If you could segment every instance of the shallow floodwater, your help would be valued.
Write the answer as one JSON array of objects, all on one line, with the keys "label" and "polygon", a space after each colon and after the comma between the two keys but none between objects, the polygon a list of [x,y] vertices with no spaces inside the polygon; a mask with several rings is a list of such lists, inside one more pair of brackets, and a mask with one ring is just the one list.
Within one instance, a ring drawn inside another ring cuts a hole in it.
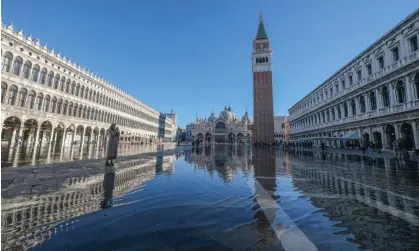
[{"label": "shallow floodwater", "polygon": [[[2,246],[4,250],[18,250],[35,246],[31,250],[223,250],[419,250],[419,169],[416,163],[405,163],[397,160],[333,154],[323,155],[311,152],[284,153],[263,149],[223,145],[218,145],[213,148],[202,148],[187,150],[175,158],[157,157],[157,165],[134,171],[103,176],[97,183],[104,187],[98,198],[84,199],[63,195],[63,202],[55,206],[56,199],[45,199],[45,206],[34,207],[17,215],[10,212],[2,212]],[[89,187],[85,192],[93,194],[96,188]],[[55,218],[54,213],[62,216]]]}]

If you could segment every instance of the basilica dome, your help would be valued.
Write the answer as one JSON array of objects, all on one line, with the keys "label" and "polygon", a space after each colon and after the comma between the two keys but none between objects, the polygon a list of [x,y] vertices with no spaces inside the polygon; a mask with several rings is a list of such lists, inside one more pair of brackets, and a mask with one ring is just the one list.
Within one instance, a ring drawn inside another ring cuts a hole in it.
[{"label": "basilica dome", "polygon": [[247,122],[249,124],[253,123],[252,122],[249,116],[247,111],[246,111],[244,116],[242,118],[242,122]]},{"label": "basilica dome", "polygon": [[220,118],[228,122],[232,122],[238,119],[237,118],[235,115],[232,111],[231,107],[225,107],[224,112],[223,110],[220,114]]},{"label": "basilica dome", "polygon": [[210,117],[208,119],[209,122],[215,123],[215,122],[217,119],[214,113],[215,112],[212,112]]}]

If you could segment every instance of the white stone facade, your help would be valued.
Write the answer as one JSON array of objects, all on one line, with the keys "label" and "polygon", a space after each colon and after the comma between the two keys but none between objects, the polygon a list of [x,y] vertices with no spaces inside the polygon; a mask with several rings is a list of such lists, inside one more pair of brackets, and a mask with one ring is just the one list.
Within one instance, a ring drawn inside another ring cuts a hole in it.
[{"label": "white stone facade", "polygon": [[[392,142],[404,135],[411,139],[412,148],[419,149],[419,53],[418,49],[419,29],[419,10],[417,10],[392,29],[312,91],[289,109],[289,117],[291,128],[291,140],[326,137],[340,137],[354,131],[358,131],[362,136],[370,141],[381,142],[384,148],[391,148]],[[332,140],[329,144],[336,147],[336,141]]]},{"label": "white stone facade", "polygon": [[[122,142],[141,143],[150,143],[157,140],[160,112],[142,103],[117,87],[51,49],[47,45],[41,46],[39,40],[34,40],[30,37],[25,37],[22,31],[15,31],[11,25],[6,27],[2,25],[1,34],[2,73],[1,80],[1,100],[2,146],[9,144],[14,145],[20,138],[22,144],[35,146],[39,144],[58,143],[62,145],[79,141],[82,147],[84,143],[98,143],[97,147],[106,140],[104,136],[109,125],[114,122],[119,126]],[[171,117],[166,119],[168,134],[175,135],[176,126]]]},{"label": "white stone facade", "polygon": [[286,116],[274,116],[274,126],[275,138],[275,142],[285,141],[285,130]]},{"label": "white stone facade", "polygon": [[253,123],[249,117],[247,111],[241,119],[238,119],[230,107],[226,107],[217,118],[213,112],[212,113],[209,118],[201,119],[203,118],[197,118],[196,122],[190,123],[186,126],[186,140],[196,142],[200,144],[225,143],[251,143],[252,137],[252,127]]}]

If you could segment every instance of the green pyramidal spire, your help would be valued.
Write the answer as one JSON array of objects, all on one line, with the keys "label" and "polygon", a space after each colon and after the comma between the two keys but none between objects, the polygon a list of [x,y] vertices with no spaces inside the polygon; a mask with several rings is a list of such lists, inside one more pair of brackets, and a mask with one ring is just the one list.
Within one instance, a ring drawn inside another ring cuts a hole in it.
[{"label": "green pyramidal spire", "polygon": [[263,22],[262,15],[262,11],[260,11],[260,17],[258,29],[257,33],[256,40],[268,39],[267,32],[266,34],[265,28]]}]

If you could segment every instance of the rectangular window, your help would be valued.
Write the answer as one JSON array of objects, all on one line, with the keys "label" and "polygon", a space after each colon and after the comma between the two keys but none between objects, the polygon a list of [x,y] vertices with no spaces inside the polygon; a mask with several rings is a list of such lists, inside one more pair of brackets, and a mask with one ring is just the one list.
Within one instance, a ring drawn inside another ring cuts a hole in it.
[{"label": "rectangular window", "polygon": [[330,97],[334,96],[333,95],[333,88],[331,86],[330,91]]},{"label": "rectangular window", "polygon": [[343,79],[341,83],[342,90],[346,89],[345,88],[345,82]]},{"label": "rectangular window", "polygon": [[336,93],[340,92],[339,91],[339,87],[337,83],[335,86]]},{"label": "rectangular window", "polygon": [[353,84],[353,80],[352,76],[347,77],[349,78],[349,84],[352,85]]},{"label": "rectangular window", "polygon": [[400,48],[396,47],[391,50],[393,55],[393,58],[394,62],[398,61],[399,59],[399,49]]},{"label": "rectangular window", "polygon": [[372,68],[371,64],[369,64],[366,66],[368,75],[371,75],[372,73]]},{"label": "rectangular window", "polygon": [[361,81],[362,75],[361,74],[361,70],[359,70],[357,71],[358,81]]},{"label": "rectangular window", "polygon": [[410,43],[411,52],[414,52],[418,50],[418,39],[416,35],[415,36],[409,39]]},{"label": "rectangular window", "polygon": [[378,58],[379,69],[383,69],[384,67],[384,57],[382,56]]}]

